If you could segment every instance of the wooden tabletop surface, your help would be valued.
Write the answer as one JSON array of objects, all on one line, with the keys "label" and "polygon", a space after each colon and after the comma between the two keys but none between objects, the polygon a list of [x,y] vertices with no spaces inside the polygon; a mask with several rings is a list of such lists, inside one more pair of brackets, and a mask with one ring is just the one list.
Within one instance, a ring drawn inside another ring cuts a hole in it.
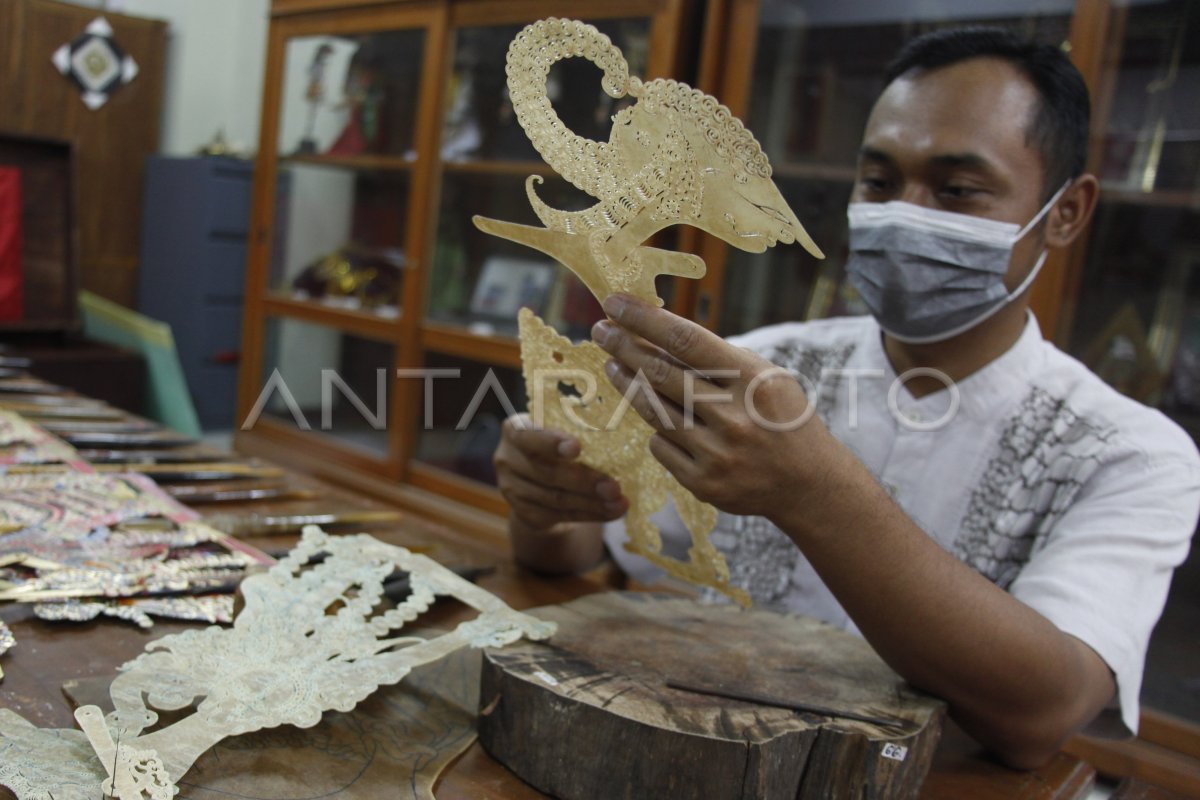
[{"label": "wooden tabletop surface", "polygon": [[[14,711],[42,727],[75,727],[71,708],[62,690],[65,682],[114,673],[116,667],[138,655],[150,640],[189,628],[183,623],[159,622],[148,631],[121,621],[103,620],[85,623],[48,623],[35,618],[29,608],[18,605],[0,606],[0,616],[12,629],[19,644],[3,658],[4,679],[0,683],[0,706]],[[998,764],[951,724],[945,734],[920,797],[941,800],[1007,798],[1070,800],[1087,797],[1095,774],[1090,764],[1063,753],[1041,769],[1029,772],[1012,771]],[[547,579],[518,569],[505,553],[434,521],[404,514],[397,521],[353,526],[387,542],[420,550],[445,564],[496,567],[477,582],[519,610],[561,602],[606,588],[601,582],[583,577]],[[521,800],[544,797],[494,760],[476,743],[441,776],[435,795],[446,800]],[[257,518],[272,514],[313,513],[327,508],[378,510],[382,505],[307,477],[289,473],[286,480],[306,493],[302,499],[196,505],[200,513]],[[295,541],[295,533],[284,532],[244,537],[249,543],[269,552],[283,551]],[[440,605],[421,621],[439,625],[454,624],[466,612],[450,603]],[[0,798],[12,797],[0,786]]]},{"label": "wooden tabletop surface", "polygon": [[[61,689],[67,681],[114,673],[116,667],[139,654],[150,640],[190,627],[181,623],[159,622],[148,631],[121,622],[105,620],[76,624],[50,623],[36,619],[26,606],[0,606],[0,616],[10,625],[20,644],[4,657],[5,678],[0,684],[0,707],[12,709],[40,727],[74,727],[73,713]],[[1086,797],[1095,774],[1091,767],[1077,758],[1060,753],[1048,766],[1030,773],[1006,769],[986,756],[980,748],[951,725],[945,734],[920,797],[941,800],[1012,798],[1068,800]],[[527,799],[545,798],[487,755],[476,743],[442,775],[435,794],[444,800]],[[479,584],[519,609],[561,602],[605,587],[583,578],[545,579],[519,570],[505,559],[492,559],[497,571],[478,580]],[[455,533],[422,519],[405,518],[397,525],[369,530],[374,536],[394,544],[430,548],[432,556],[453,563],[488,563],[488,552]],[[291,537],[278,535],[249,541],[265,550],[275,550],[290,544]],[[435,624],[453,623],[460,612],[437,608]]]}]

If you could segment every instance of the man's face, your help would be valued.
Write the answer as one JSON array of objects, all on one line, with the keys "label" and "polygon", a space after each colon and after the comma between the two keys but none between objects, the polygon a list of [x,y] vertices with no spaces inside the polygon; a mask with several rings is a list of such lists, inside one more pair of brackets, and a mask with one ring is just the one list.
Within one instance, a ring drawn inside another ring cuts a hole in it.
[{"label": "man's face", "polygon": [[[1025,225],[1043,205],[1044,169],[1040,152],[1026,139],[1038,105],[1038,92],[1016,67],[1001,59],[978,58],[930,71],[910,74],[893,82],[879,98],[866,125],[852,202],[882,202],[898,200],[932,208]],[[1016,244],[1005,282],[1011,292],[1027,274],[1043,248],[1041,232],[1035,229]]]}]

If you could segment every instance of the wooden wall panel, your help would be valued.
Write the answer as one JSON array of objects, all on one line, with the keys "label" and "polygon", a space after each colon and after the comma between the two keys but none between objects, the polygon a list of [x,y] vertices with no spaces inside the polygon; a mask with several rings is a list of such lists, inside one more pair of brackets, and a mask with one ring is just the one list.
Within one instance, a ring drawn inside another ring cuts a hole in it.
[{"label": "wooden wall panel", "polygon": [[[71,140],[76,144],[80,243],[79,263],[82,287],[122,304],[135,307],[144,161],[158,147],[166,47],[167,23],[45,0],[0,0],[0,40],[5,52],[0,58],[0,101],[4,106],[0,126],[10,131]],[[139,74],[132,82],[118,89],[100,109],[91,112],[82,102],[78,88],[51,64],[51,55],[62,44],[80,36],[87,24],[102,14],[113,27],[115,41],[138,62]]]}]

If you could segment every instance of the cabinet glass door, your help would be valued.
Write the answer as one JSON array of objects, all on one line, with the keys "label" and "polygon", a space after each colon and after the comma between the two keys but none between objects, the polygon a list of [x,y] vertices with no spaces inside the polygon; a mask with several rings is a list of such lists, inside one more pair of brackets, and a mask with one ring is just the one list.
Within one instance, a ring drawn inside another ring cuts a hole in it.
[{"label": "cabinet glass door", "polygon": [[406,224],[410,192],[410,172],[416,157],[414,147],[424,36],[422,29],[331,36],[298,36],[287,40],[278,139],[281,188],[269,281],[274,298],[394,319],[399,317],[402,288],[409,265],[406,255]]},{"label": "cabinet glass door", "polygon": [[[526,196],[526,178],[536,174],[545,180],[534,188],[545,203],[564,210],[581,210],[597,202],[553,173],[534,149],[516,119],[508,94],[504,69],[507,47],[523,25],[460,28],[456,33],[453,66],[447,89],[446,111],[441,141],[441,185],[425,318],[432,323],[457,327],[482,335],[515,336],[517,310],[527,305],[563,333],[578,338],[586,336],[591,324],[603,316],[597,302],[573,274],[540,252],[484,234],[475,228],[470,220],[475,214],[532,225],[540,225]],[[547,91],[561,120],[573,131],[594,140],[608,140],[612,117],[628,100],[614,100],[602,91],[599,70],[588,60],[574,57],[552,67]],[[595,21],[623,52],[633,74],[645,75],[649,35],[648,19]]]},{"label": "cabinet glass door", "polygon": [[[1092,167],[1101,179],[1101,198],[1086,247],[1077,296],[1062,315],[1058,343],[1116,388],[1141,402],[1157,406],[1182,425],[1194,439],[1200,439],[1200,1],[1170,0],[1163,2],[1111,4],[1104,72],[1097,84],[1094,100]],[[1143,703],[1200,722],[1200,639],[1200,558],[1194,545],[1189,561],[1176,572],[1167,606],[1152,639],[1143,689]]]},{"label": "cabinet glass door", "polygon": [[1067,42],[1074,0],[993,0],[965,3],[954,0],[901,0],[885,3],[838,3],[821,0],[762,0],[745,121],[768,153],[777,185],[803,224],[828,257],[817,261],[798,246],[777,246],[760,255],[728,249],[721,292],[711,300],[717,305],[716,328],[726,336],[764,325],[809,318],[866,313],[852,289],[842,280],[846,251],[845,212],[855,177],[858,145],[873,103],[883,88],[884,67],[908,39],[938,28],[966,25],[998,25],[1038,40],[1058,44]]},{"label": "cabinet glass door", "polygon": [[382,459],[390,452],[389,417],[395,355],[393,346],[388,343],[347,334],[333,328],[292,319],[274,317],[267,320],[260,388],[256,386],[257,400],[242,426],[252,430],[263,418],[288,429],[323,435],[353,450]]},{"label": "cabinet glass door", "polygon": [[420,431],[417,441],[416,462],[483,484],[494,485],[496,481],[492,458],[500,439],[501,425],[510,413],[525,409],[527,404],[524,380],[519,370],[491,365],[464,358],[430,353],[425,362],[425,373],[412,379],[424,381]]}]

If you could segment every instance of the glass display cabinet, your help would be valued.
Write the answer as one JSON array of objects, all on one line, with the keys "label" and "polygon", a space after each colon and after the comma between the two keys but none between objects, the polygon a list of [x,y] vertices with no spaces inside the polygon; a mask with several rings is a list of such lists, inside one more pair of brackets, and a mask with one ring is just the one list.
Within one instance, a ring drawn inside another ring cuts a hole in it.
[{"label": "glass display cabinet", "polygon": [[[580,208],[592,201],[547,168],[518,125],[506,89],[505,58],[509,43],[525,24],[549,16],[582,18],[597,25],[623,50],[635,75],[682,78],[680,39],[691,20],[685,0],[595,0],[588,2],[372,2],[368,0],[275,0],[272,11],[249,262],[237,446],[245,451],[270,454],[336,480],[353,479],[399,501],[411,501],[422,493],[501,513],[491,460],[504,416],[525,404],[516,333],[517,309],[528,305],[568,336],[583,338],[602,311],[573,274],[538,253],[478,232],[470,220],[476,214],[536,224],[524,187],[529,175],[540,176],[539,196],[562,209]],[[599,70],[585,59],[567,59],[552,69],[549,92],[561,117],[575,132],[605,140],[619,104],[601,91]]]},{"label": "glass display cabinet", "polygon": [[[296,352],[309,355],[305,370],[378,362],[376,369],[493,368],[498,385],[513,384],[512,404],[520,406],[515,321],[516,309],[529,305],[567,336],[582,338],[601,311],[575,277],[537,252],[477,232],[470,220],[476,214],[534,223],[524,184],[532,174],[545,201],[568,210],[591,202],[545,166],[517,124],[505,87],[505,51],[520,26],[544,16],[578,16],[596,23],[623,50],[635,75],[679,77],[719,97],[754,130],[772,160],[776,181],[829,258],[817,262],[797,247],[776,247],[761,255],[745,254],[691,228],[678,229],[662,244],[701,253],[710,268],[702,280],[663,284],[671,307],[726,335],[783,320],[862,312],[843,276],[846,204],[854,179],[857,143],[889,58],[903,42],[930,29],[961,24],[996,24],[1069,49],[1094,91],[1092,166],[1104,180],[1101,208],[1089,240],[1052,259],[1035,287],[1034,306],[1045,333],[1138,399],[1162,404],[1192,430],[1200,426],[1190,347],[1197,248],[1190,241],[1198,206],[1194,63],[1195,0],[1020,0],[829,3],[816,0],[620,0],[585,2],[466,0],[425,3],[370,0],[274,0],[248,280],[241,419],[252,409],[273,371],[297,370]],[[269,416],[242,439],[295,443],[335,464],[448,493],[494,511],[502,507],[478,465],[458,470],[456,449],[484,432],[426,430],[422,381],[387,377],[382,430],[370,446],[332,430],[303,430]],[[618,103],[602,93],[596,68],[573,58],[554,67],[548,90],[561,117],[576,133],[605,139]],[[468,382],[437,384],[434,400],[453,404]]]},{"label": "glass display cabinet", "polygon": [[[1097,68],[1091,77],[1094,111],[1089,167],[1101,180],[1100,202],[1088,236],[1068,257],[1056,326],[1046,334],[1122,392],[1167,414],[1200,442],[1200,1],[1167,0],[1160,2],[1106,4],[1097,23]],[[1167,605],[1152,640],[1142,697],[1145,705],[1191,721],[1192,756],[1200,759],[1200,670],[1200,556],[1194,539],[1190,559],[1176,571]]]},{"label": "glass display cabinet", "polygon": [[405,442],[403,426],[394,423],[408,412],[390,377],[395,369],[415,362],[413,274],[419,271],[427,193],[434,167],[431,120],[439,107],[439,74],[447,14],[444,8],[421,4],[340,5],[316,0],[285,1],[273,4],[249,249],[238,419],[243,426],[237,446],[250,450],[270,442],[334,465],[399,479]]},{"label": "glass display cabinet", "polygon": [[737,251],[710,237],[697,237],[709,270],[696,288],[696,319],[726,336],[787,320],[866,313],[851,289],[842,279],[846,250],[846,208],[855,177],[859,141],[872,106],[884,86],[885,66],[905,42],[932,29],[965,25],[998,25],[1037,39],[1057,43],[1069,41],[1073,2],[959,2],[831,3],[814,0],[731,0],[725,29],[730,31],[722,68],[712,64],[707,73],[721,77],[711,89],[754,131],[771,160],[774,177],[786,199],[827,256],[821,262],[797,247],[776,247],[761,255]]}]

